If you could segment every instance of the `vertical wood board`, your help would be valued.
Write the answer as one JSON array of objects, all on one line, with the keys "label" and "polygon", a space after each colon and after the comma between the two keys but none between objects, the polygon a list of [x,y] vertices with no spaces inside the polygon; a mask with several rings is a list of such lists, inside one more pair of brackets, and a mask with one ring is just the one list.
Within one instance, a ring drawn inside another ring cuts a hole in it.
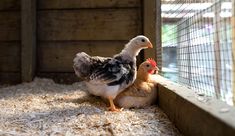
[{"label": "vertical wood board", "polygon": [[[155,34],[159,34],[160,31],[161,33],[161,29],[158,28],[161,27],[161,24],[156,24],[159,23],[160,23],[160,18],[162,17],[158,17],[159,20],[157,20],[157,15],[159,16],[160,13],[159,10],[156,9],[160,7],[160,2],[155,0],[144,0],[143,3],[143,31],[144,35],[148,37],[153,45],[153,49],[149,50],[145,50],[144,53],[144,58],[152,58],[156,59],[157,57],[157,49],[162,49],[158,47],[161,47],[160,42],[161,44],[160,37],[161,39],[160,35],[157,35]],[[160,63],[159,61],[158,63],[159,59],[157,59],[158,67]],[[158,36],[158,38],[156,37]],[[158,39],[158,41],[156,40]],[[161,68],[160,66],[159,68]],[[158,30],[158,33],[157,32]],[[159,45],[156,45],[157,44]]]},{"label": "vertical wood board", "polygon": [[33,78],[35,73],[36,55],[36,0],[21,0],[21,43],[21,75],[22,81],[32,81]]}]

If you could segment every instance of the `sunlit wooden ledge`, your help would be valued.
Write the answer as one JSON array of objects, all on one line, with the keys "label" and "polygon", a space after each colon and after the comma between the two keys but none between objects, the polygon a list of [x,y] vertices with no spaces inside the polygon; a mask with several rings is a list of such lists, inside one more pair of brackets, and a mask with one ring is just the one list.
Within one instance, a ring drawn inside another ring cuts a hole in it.
[{"label": "sunlit wooden ledge", "polygon": [[235,136],[235,107],[230,106],[223,102],[213,98],[207,97],[202,95],[200,96],[190,89],[186,87],[170,81],[160,76],[155,76],[154,78],[158,83],[157,87],[158,91],[158,104],[161,109],[167,114],[170,119],[176,126],[181,132],[183,134],[187,136]]}]

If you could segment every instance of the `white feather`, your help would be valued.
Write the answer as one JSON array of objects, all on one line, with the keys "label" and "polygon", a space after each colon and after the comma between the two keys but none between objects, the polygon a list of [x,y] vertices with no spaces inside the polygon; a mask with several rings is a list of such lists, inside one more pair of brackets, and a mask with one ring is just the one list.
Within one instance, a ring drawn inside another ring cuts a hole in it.
[{"label": "white feather", "polygon": [[94,83],[90,82],[86,82],[86,84],[88,88],[89,93],[90,93],[97,96],[101,96],[106,98],[110,97],[114,99],[120,91],[120,85],[111,86],[105,85],[107,84]]},{"label": "white feather", "polygon": [[[148,43],[150,42],[148,38],[144,36],[137,36],[128,42],[125,47],[121,52],[121,53],[114,56],[122,56],[123,61],[128,61],[133,62],[133,66],[134,65],[132,70],[134,70],[133,77],[131,77],[132,81],[128,81],[128,85],[126,81],[124,81],[117,85],[109,85],[101,79],[96,79],[92,77],[92,73],[88,73],[86,72],[90,70],[90,55],[89,57],[86,53],[79,53],[77,54],[75,59],[74,60],[74,65],[76,74],[80,77],[83,75],[86,80],[86,84],[90,93],[94,95],[110,98],[110,97],[114,99],[117,95],[118,94],[133,83],[136,78],[136,70],[135,72],[136,66],[135,67],[136,61],[136,57],[139,53],[141,49],[143,49],[147,48]],[[116,76],[118,78],[114,79],[117,81],[122,77],[123,73],[128,73],[126,68],[125,70],[120,71]],[[91,74],[91,77],[87,77],[85,76],[90,76]],[[89,70],[85,70],[85,69],[89,69]]]}]

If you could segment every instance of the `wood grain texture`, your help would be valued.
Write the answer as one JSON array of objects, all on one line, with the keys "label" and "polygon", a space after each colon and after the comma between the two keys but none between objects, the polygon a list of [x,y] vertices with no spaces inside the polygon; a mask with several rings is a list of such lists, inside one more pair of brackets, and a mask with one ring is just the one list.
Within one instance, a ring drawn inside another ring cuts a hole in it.
[{"label": "wood grain texture", "polygon": [[144,53],[144,57],[147,58],[156,58],[156,0],[145,0],[147,1],[143,1],[143,25],[144,35],[148,37],[153,45],[153,49],[149,50],[145,50]]},{"label": "wood grain texture", "polygon": [[0,45],[0,72],[19,72],[20,70],[20,43],[14,42],[1,42]]},{"label": "wood grain texture", "polygon": [[141,0],[38,0],[38,8],[41,9],[64,9],[87,8],[112,8],[129,7],[139,7],[141,2],[139,1]]},{"label": "wood grain texture", "polygon": [[0,11],[5,10],[20,10],[20,0],[0,0]]},{"label": "wood grain texture", "polygon": [[21,79],[20,72],[3,72],[5,73],[1,72],[0,73],[0,84],[16,84],[21,82]]},{"label": "wood grain texture", "polygon": [[73,72],[73,67],[72,69],[73,63],[73,59],[78,52],[85,52],[90,55],[95,56],[112,56],[115,54],[120,52],[124,46],[124,42],[100,42],[96,41],[98,42],[50,42],[40,43],[38,46],[38,71],[43,72]]},{"label": "wood grain texture", "polygon": [[0,13],[0,41],[13,41],[20,40],[20,13],[16,11],[3,11],[1,12]]},{"label": "wood grain texture", "polygon": [[36,64],[36,0],[21,0],[21,7],[22,5],[21,12],[21,71],[22,81],[32,81],[33,77],[34,77]]},{"label": "wood grain texture", "polygon": [[[169,118],[180,131],[183,135],[188,136],[234,136],[235,132],[235,108],[218,99],[210,97],[210,101],[204,102],[198,100],[198,97],[195,97],[195,91],[186,87],[171,81],[170,80],[160,76],[155,76],[154,78],[158,84],[157,83],[158,97],[158,104],[161,109],[166,113]],[[226,109],[230,112],[223,113],[222,114],[221,109]],[[179,104],[181,106],[175,106]]]},{"label": "wood grain texture", "polygon": [[83,10],[73,10],[51,11],[39,11],[38,16],[38,37],[40,41],[49,41],[70,40],[128,40],[132,38],[141,33],[141,17],[140,13],[138,9],[101,9],[89,10],[85,9]]}]

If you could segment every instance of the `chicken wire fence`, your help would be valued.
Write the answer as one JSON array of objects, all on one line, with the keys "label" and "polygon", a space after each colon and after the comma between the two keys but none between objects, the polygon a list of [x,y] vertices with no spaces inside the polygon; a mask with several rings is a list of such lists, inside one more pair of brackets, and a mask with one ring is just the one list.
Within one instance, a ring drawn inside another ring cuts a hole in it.
[{"label": "chicken wire fence", "polygon": [[164,76],[178,83],[186,85],[199,93],[200,93],[220,99],[231,105],[233,104],[233,77],[234,73],[233,54],[235,38],[234,37],[235,24],[234,19],[234,0],[161,0],[162,32],[162,72]]}]

